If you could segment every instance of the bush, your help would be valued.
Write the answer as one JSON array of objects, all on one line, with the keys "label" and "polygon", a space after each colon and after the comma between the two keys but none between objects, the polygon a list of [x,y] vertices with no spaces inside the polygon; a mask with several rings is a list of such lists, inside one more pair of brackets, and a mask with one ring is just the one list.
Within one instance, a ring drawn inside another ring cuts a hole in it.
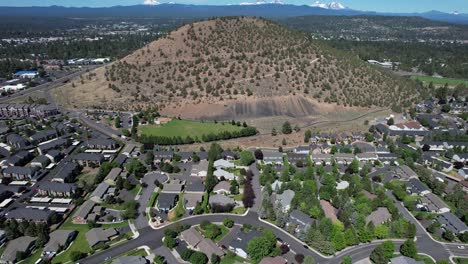
[{"label": "bush", "polygon": [[234,222],[233,220],[229,218],[225,218],[223,221],[223,225],[229,228],[232,228],[234,226]]},{"label": "bush", "polygon": [[86,256],[86,254],[80,251],[73,251],[72,253],[71,251],[70,257],[72,261],[77,261],[82,258]]}]

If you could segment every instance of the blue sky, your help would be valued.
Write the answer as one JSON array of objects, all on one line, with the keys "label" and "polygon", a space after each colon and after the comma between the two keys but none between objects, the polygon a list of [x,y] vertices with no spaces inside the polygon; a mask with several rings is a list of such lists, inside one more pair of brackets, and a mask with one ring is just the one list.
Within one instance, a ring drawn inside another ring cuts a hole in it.
[{"label": "blue sky", "polygon": [[[383,12],[423,12],[433,10],[448,12],[458,11],[462,13],[468,13],[468,0],[345,0],[339,1],[347,7],[358,10],[376,11]],[[141,4],[146,0],[0,0],[0,6],[48,6],[52,5],[71,6],[80,6],[97,7],[121,5],[130,5]],[[222,4],[237,4],[241,2],[247,2],[244,0],[175,0],[178,3],[203,4],[219,5]],[[282,0],[288,4],[312,4],[317,0]],[[158,0],[161,2],[168,2],[173,0]],[[329,2],[333,0],[322,0],[322,2]]]}]

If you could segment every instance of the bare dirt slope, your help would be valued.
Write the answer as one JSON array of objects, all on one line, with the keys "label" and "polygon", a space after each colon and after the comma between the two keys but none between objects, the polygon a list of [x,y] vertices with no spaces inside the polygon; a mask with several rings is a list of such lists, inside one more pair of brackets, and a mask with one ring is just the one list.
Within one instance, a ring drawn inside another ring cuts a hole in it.
[{"label": "bare dirt slope", "polygon": [[411,81],[396,77],[363,63],[356,58],[338,52],[308,38],[305,34],[293,31],[267,20],[252,18],[219,18],[186,25],[120,60],[81,77],[54,91],[57,101],[70,108],[96,108],[120,110],[137,110],[157,105],[163,114],[196,119],[222,119],[279,116],[302,117],[316,114],[331,106],[336,109],[402,106],[408,106],[424,92]]}]

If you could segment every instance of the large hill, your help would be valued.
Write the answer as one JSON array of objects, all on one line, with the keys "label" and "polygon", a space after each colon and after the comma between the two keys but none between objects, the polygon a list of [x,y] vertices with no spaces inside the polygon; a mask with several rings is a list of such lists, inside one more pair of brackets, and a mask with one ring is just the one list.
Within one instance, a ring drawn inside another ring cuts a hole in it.
[{"label": "large hill", "polygon": [[184,26],[122,59],[88,74],[56,90],[57,101],[69,107],[78,108],[97,108],[121,110],[135,110],[157,105],[164,114],[189,118],[202,118],[221,119],[258,117],[280,115],[295,117],[312,115],[325,109],[360,107],[406,107],[420,99],[424,89],[411,81],[396,77],[384,71],[364,63],[357,58],[339,52],[308,38],[306,34],[294,31],[268,20],[240,17],[231,17],[198,22]]}]

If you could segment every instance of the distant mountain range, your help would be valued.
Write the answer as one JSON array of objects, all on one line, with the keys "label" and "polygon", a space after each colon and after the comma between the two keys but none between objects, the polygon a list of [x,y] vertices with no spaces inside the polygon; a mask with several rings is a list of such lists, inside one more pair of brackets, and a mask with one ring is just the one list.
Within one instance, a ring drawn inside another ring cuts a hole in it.
[{"label": "distant mountain range", "polygon": [[341,4],[336,2],[325,4],[317,2],[311,6],[305,5],[298,5],[284,4],[279,0],[268,1],[263,0],[259,0],[255,2],[246,2],[236,5],[193,5],[169,3],[158,4],[159,2],[155,0],[146,0],[147,5],[121,6],[94,8],[84,8],[53,6],[47,7],[0,7],[0,16],[19,16],[42,17],[160,17],[183,18],[205,18],[217,16],[254,16],[270,18],[280,18],[309,15],[323,15],[342,16],[365,15],[390,16],[416,16],[428,19],[453,23],[468,24],[468,14],[462,14],[455,12],[451,14],[437,11],[432,11],[421,13],[384,13],[369,11],[360,11],[347,8]]}]

